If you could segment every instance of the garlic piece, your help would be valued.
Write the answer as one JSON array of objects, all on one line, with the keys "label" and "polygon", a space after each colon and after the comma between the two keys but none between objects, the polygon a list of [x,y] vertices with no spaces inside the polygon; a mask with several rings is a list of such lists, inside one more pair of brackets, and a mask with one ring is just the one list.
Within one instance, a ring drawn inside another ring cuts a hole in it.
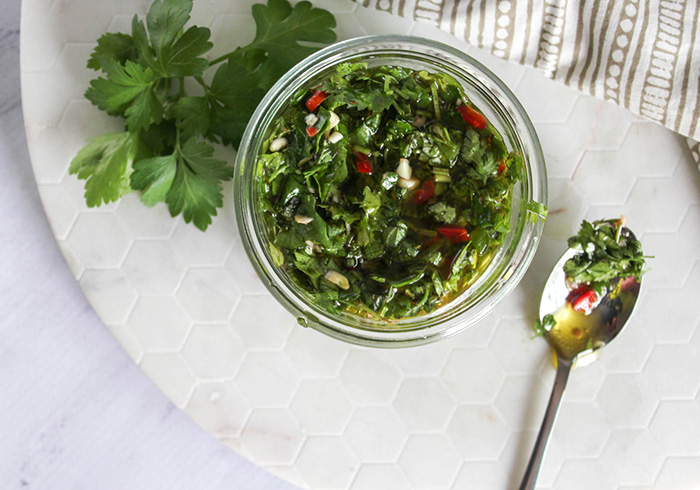
[{"label": "garlic piece", "polygon": [[332,111],[329,111],[329,123],[330,121],[329,129],[333,129],[334,128],[339,124],[340,120],[338,115]]},{"label": "garlic piece", "polygon": [[[329,120],[329,126],[326,131],[324,135],[326,139],[330,139],[331,131],[339,124],[340,120],[338,115],[332,111],[329,111],[328,122]],[[341,134],[341,138],[342,140],[342,136]]]},{"label": "garlic piece", "polygon": [[329,136],[328,141],[333,144],[337,143],[343,139],[343,134],[339,132],[335,131],[337,132],[334,132]]},{"label": "garlic piece", "polygon": [[305,242],[306,246],[306,250],[309,254],[316,253],[320,253],[322,250],[320,246],[310,240],[306,240]]},{"label": "garlic piece", "polygon": [[315,125],[318,121],[318,117],[315,114],[311,113],[305,117],[305,121],[306,125],[310,127]]},{"label": "garlic piece", "polygon": [[288,141],[285,137],[280,137],[275,139],[270,143],[269,147],[269,151],[273,152],[277,152],[283,149],[288,146]]},{"label": "garlic piece", "polygon": [[410,190],[415,188],[416,187],[420,184],[419,180],[414,178],[408,179],[400,178],[398,182],[398,185],[402,188]]},{"label": "garlic piece", "polygon": [[405,179],[411,179],[412,173],[412,169],[409,162],[406,158],[401,158],[398,165],[396,169],[396,173],[398,174],[400,178]]},{"label": "garlic piece", "polygon": [[324,278],[333,284],[344,290],[350,289],[350,284],[347,278],[342,274],[336,271],[330,270],[324,274]]},{"label": "garlic piece", "polygon": [[313,221],[313,218],[301,215],[296,215],[294,218],[295,222],[305,225],[308,224]]}]

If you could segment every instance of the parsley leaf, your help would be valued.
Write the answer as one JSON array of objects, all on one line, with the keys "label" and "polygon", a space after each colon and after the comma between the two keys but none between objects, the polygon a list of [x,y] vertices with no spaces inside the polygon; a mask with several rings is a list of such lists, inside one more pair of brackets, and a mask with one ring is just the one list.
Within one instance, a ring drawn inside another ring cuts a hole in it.
[{"label": "parsley leaf", "polygon": [[392,106],[395,100],[396,99],[386,92],[379,91],[375,91],[370,94],[368,107],[375,112],[382,112],[386,110]]},{"label": "parsley leaf", "polygon": [[205,230],[212,221],[211,217],[217,215],[217,209],[223,205],[222,186],[221,181],[231,180],[233,173],[233,167],[227,166],[224,160],[213,158],[214,148],[210,145],[202,141],[196,141],[191,139],[184,144],[178,153],[176,173],[171,186],[166,195],[165,199],[172,217],[182,213],[186,223],[193,222],[198,229]]},{"label": "parsley leaf", "polygon": [[256,35],[251,46],[267,51],[269,59],[279,66],[286,66],[290,63],[294,64],[316,51],[314,47],[299,42],[308,43],[327,44],[336,41],[336,36],[333,29],[336,25],[333,15],[322,9],[312,7],[311,3],[307,1],[301,1],[292,8],[286,0],[268,0],[268,5],[258,4],[254,5],[252,9],[257,28]]},{"label": "parsley leaf", "polygon": [[533,325],[533,328],[535,332],[535,336],[542,336],[556,326],[556,320],[552,314],[547,314],[540,320],[536,320]]},{"label": "parsley leaf", "polygon": [[87,67],[98,71],[101,67],[100,58],[109,59],[113,59],[122,66],[128,61],[136,61],[137,57],[134,41],[131,36],[121,33],[106,33],[99,38],[96,46],[91,54],[87,63]]},{"label": "parsley leaf", "polygon": [[165,78],[187,76],[200,76],[209,65],[208,61],[200,56],[210,50],[213,44],[209,41],[210,33],[209,29],[193,26],[182,32],[185,25],[188,20],[192,6],[192,0],[155,0],[148,12],[146,19],[148,30],[148,35],[143,23],[135,17],[132,23],[132,37],[141,62],[150,67],[160,76]]},{"label": "parsley leaf", "polygon": [[319,263],[318,259],[306,254],[298,252],[295,252],[295,264],[298,269],[307,275],[313,280],[320,278],[324,272],[322,267]]},{"label": "parsley leaf", "polygon": [[407,235],[408,231],[407,225],[401,222],[400,222],[393,226],[385,229],[384,234],[384,239],[385,243],[388,248],[393,249],[397,247]]},{"label": "parsley leaf", "polygon": [[134,171],[131,175],[131,188],[143,191],[141,195],[141,201],[149,207],[154,206],[156,203],[164,201],[167,193],[171,186],[176,174],[177,164],[177,159],[175,154],[165,156],[161,156],[139,160],[133,164]]},{"label": "parsley leaf", "polygon": [[152,4],[146,17],[146,20],[151,41],[155,50],[156,54],[160,56],[164,48],[170,46],[174,41],[189,19],[193,4],[191,0],[155,0]]},{"label": "parsley leaf", "polygon": [[255,75],[237,60],[233,59],[217,68],[208,93],[211,106],[212,133],[221,138],[224,143],[231,143],[236,147],[239,143],[248,121],[266,91],[257,86],[258,82]]},{"label": "parsley leaf", "polygon": [[363,199],[362,203],[362,207],[368,215],[374,214],[381,206],[381,198],[370,189],[367,185],[364,189]]},{"label": "parsley leaf", "polygon": [[490,152],[486,140],[479,138],[478,132],[470,128],[466,134],[461,146],[460,155],[462,159],[473,163],[472,171],[473,175],[485,182],[488,177],[492,176],[496,173],[500,163],[495,158],[494,154]]},{"label": "parsley leaf", "polygon": [[536,222],[538,218],[545,220],[548,214],[548,209],[544,204],[530,200],[526,205],[526,210],[531,213],[530,221]]},{"label": "parsley leaf", "polygon": [[101,109],[113,115],[125,115],[127,127],[132,131],[138,131],[146,128],[153,122],[158,122],[162,116],[163,108],[153,89],[155,80],[153,71],[129,60],[122,66],[115,60],[100,58],[103,71],[107,74],[107,78],[100,77],[92,81],[85,94],[87,98]]},{"label": "parsley leaf", "polygon": [[207,98],[198,96],[185,96],[180,98],[177,105],[174,109],[174,113],[177,120],[181,138],[187,140],[196,136],[207,134],[211,124],[211,113],[209,109]]},{"label": "parsley leaf", "polygon": [[452,206],[448,205],[442,201],[439,201],[434,204],[429,206],[428,210],[435,220],[441,223],[449,224],[453,223],[456,219],[456,209]]},{"label": "parsley leaf", "polygon": [[159,62],[158,65],[161,73],[174,77],[189,76],[200,76],[209,65],[209,61],[199,56],[210,50],[213,45],[209,41],[210,33],[209,29],[193,26],[186,30],[177,40],[174,44],[163,47],[158,58]]},{"label": "parsley leaf", "polygon": [[121,132],[101,135],[90,139],[87,145],[80,150],[71,162],[69,170],[69,174],[76,174],[79,179],[86,180],[85,187],[85,198],[88,206],[93,207],[115,201],[132,190],[129,184],[129,177],[132,171],[132,164],[136,156],[138,147],[137,138],[129,132]]}]

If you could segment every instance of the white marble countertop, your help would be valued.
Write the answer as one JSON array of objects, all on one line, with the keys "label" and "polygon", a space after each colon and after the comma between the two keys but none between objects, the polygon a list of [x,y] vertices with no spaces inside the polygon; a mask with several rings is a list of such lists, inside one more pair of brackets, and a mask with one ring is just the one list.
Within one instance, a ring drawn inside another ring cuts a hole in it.
[{"label": "white marble countertop", "polygon": [[62,258],[41,205],[28,156],[21,110],[19,72],[19,32],[20,0],[7,0],[0,18],[0,177],[5,189],[0,194],[0,374],[0,488],[5,490],[24,489],[196,489],[296,489],[236,454],[203,430],[177,408],[140,371],[94,313]]}]

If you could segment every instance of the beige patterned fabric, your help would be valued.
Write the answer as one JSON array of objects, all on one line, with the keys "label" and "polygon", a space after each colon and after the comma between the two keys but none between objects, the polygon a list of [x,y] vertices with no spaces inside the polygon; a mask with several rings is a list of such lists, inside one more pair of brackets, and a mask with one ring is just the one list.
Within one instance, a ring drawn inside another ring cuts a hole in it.
[{"label": "beige patterned fabric", "polygon": [[431,24],[449,32],[457,37],[507,60],[539,68],[545,75],[591,95],[611,101],[690,138],[689,143],[697,162],[700,136],[700,0],[354,0],[362,5]]}]

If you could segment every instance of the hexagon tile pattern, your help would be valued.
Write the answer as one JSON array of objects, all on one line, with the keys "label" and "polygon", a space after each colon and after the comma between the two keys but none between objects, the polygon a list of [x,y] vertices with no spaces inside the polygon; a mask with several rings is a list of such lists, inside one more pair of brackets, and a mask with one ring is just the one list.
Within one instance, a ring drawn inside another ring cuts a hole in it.
[{"label": "hexagon tile pattern", "polygon": [[[490,317],[463,334],[432,345],[400,351],[373,350],[346,345],[301,327],[272,299],[251,268],[239,240],[228,185],[224,207],[206,234],[169,217],[166,207],[144,208],[135,194],[100,209],[86,209],[81,182],[67,175],[68,162],[88,137],[119,128],[119,122],[100,113],[80,96],[91,75],[83,66],[94,41],[104,30],[127,29],[132,13],[144,13],[149,1],[26,0],[23,4],[22,77],[26,126],[35,174],[49,220],[68,263],[96,311],[124,348],[170,399],[209,432],[246,457],[306,489],[514,489],[523,473],[551,388],[553,370],[544,340],[533,339],[531,329],[545,277],[581,220],[626,214],[652,259],[638,310],[627,330],[607,348],[598,363],[572,373],[540,477],[543,489],[687,489],[700,484],[700,317],[692,307],[700,293],[700,178],[683,139],[659,126],[639,120],[626,111],[544,79],[538,72],[506,63],[453,40],[449,34],[337,0],[313,1],[335,12],[342,39],[368,33],[411,33],[450,43],[480,59],[512,87],[535,122],[549,166],[550,214],[538,253],[522,283]],[[229,46],[242,44],[255,34],[248,14],[252,0],[229,2],[198,0],[193,21],[212,26],[216,56]]]}]

